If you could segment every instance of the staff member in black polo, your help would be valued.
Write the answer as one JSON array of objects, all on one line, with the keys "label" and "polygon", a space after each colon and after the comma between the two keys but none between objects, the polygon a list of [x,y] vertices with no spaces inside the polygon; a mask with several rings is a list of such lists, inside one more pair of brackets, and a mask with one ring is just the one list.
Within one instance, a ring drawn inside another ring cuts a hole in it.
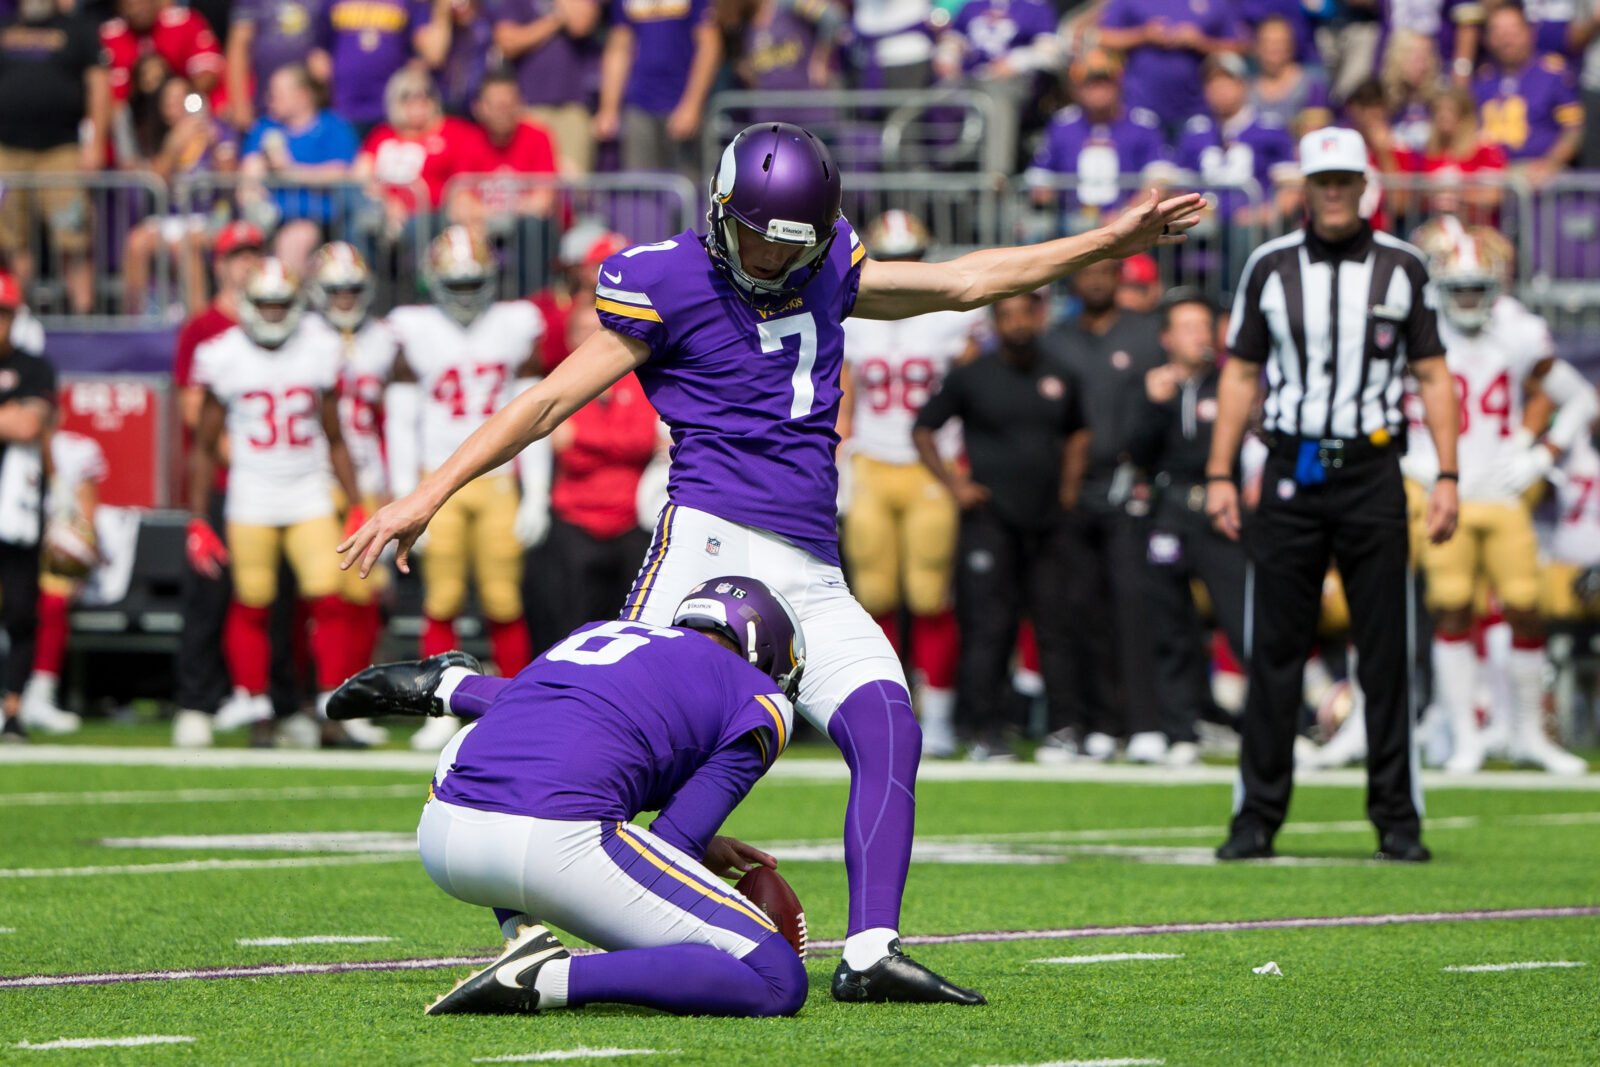
[{"label": "staff member in black polo", "polygon": [[[1075,697],[1068,647],[1075,619],[1082,624],[1092,613],[1074,609],[1064,594],[1072,544],[1069,514],[1077,503],[1091,442],[1075,388],[1037,344],[1047,318],[1042,294],[1030,293],[999,301],[992,308],[998,347],[968,364],[953,368],[917,416],[912,436],[922,463],[950,491],[961,511],[955,581],[956,611],[960,636],[958,723],[972,742],[969,758],[1007,757],[1003,736],[1002,689],[1024,610],[1034,621],[1053,730],[1073,719],[1066,702]],[[959,416],[970,475],[943,462],[934,440],[937,429]]]},{"label": "staff member in black polo", "polygon": [[1371,228],[1358,214],[1368,156],[1362,136],[1352,130],[1327,128],[1308,133],[1299,144],[1309,220],[1304,228],[1259,247],[1246,264],[1234,304],[1207,478],[1207,513],[1226,536],[1239,537],[1242,520],[1233,470],[1246,423],[1265,381],[1263,426],[1269,447],[1259,506],[1245,526],[1251,613],[1247,623],[1249,691],[1244,713],[1239,784],[1230,835],[1216,853],[1221,860],[1271,857],[1273,839],[1286,815],[1292,784],[1292,758],[1304,665],[1315,637],[1323,579],[1332,557],[1344,578],[1366,707],[1369,753],[1368,815],[1379,831],[1379,858],[1416,862],[1431,858],[1419,835],[1422,807],[1412,730],[1408,620],[1415,609],[1409,577],[1405,495],[1399,465],[1406,423],[1401,404],[1406,370],[1416,378],[1442,471],[1429,503],[1427,533],[1436,544],[1453,535],[1457,514],[1457,400],[1432,309],[1423,293],[1429,279],[1421,251]]}]

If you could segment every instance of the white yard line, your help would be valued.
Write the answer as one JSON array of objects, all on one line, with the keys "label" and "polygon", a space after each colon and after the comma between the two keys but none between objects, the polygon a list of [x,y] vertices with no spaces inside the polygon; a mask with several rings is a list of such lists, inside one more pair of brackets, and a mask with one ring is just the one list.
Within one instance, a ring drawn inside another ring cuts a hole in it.
[{"label": "white yard line", "polygon": [[1035,1064],[1005,1065],[990,1065],[990,1067],[1158,1067],[1165,1064],[1165,1059],[1129,1058],[1112,1058],[1110,1059],[1075,1060],[1061,1060]]},{"label": "white yard line", "polygon": [[1492,964],[1460,965],[1444,966],[1443,971],[1453,973],[1479,973],[1545,969],[1567,969],[1587,966],[1583,961],[1558,960],[1560,961],[1526,961]]},{"label": "white yard line", "polygon": [[34,1051],[64,1049],[80,1049],[110,1047],[128,1047],[152,1045],[193,1043],[196,1039],[190,1036],[166,1035],[138,1035],[129,1037],[113,1038],[65,1038],[47,1042],[35,1043],[25,1041],[15,1044],[14,1048]]},{"label": "white yard line", "polygon": [[163,863],[55,868],[22,868],[0,869],[0,879],[21,878],[43,878],[184,873],[208,871],[327,867],[360,864],[415,862],[410,854],[361,853],[348,855],[274,858],[270,859],[210,859]]},{"label": "white yard line", "polygon": [[279,947],[296,945],[365,944],[391,942],[396,938],[385,936],[346,935],[311,935],[313,936],[291,937],[275,936],[251,938],[237,938],[236,944],[242,946]]},{"label": "white yard line", "polygon": [[1109,953],[1105,954],[1042,958],[1031,962],[1042,964],[1078,965],[1132,961],[1174,960],[1184,958],[1184,954],[1164,953]]},{"label": "white yard line", "polygon": [[366,831],[285,831],[248,834],[194,835],[179,834],[102,839],[97,843],[104,847],[142,849],[224,851],[273,851],[339,853],[416,853],[416,832]]},{"label": "white yard line", "polygon": [[231,803],[267,800],[307,800],[374,799],[397,797],[419,797],[426,794],[417,784],[398,784],[383,786],[349,786],[253,788],[203,788],[160,790],[123,790],[88,792],[71,791],[0,794],[0,801],[7,807],[32,806]]},{"label": "white yard line", "polygon": [[604,1059],[649,1055],[676,1055],[678,1050],[633,1049],[613,1048],[590,1049],[581,1047],[575,1049],[550,1051],[492,1057],[478,1057],[473,1059],[473,1063],[499,1063],[544,1062]]},{"label": "white yard line", "polygon": [[[166,748],[63,745],[33,745],[0,747],[0,764],[96,765],[314,770],[432,771],[438,758],[429,753],[260,750],[242,749],[181,750]],[[918,779],[931,782],[1076,782],[1117,783],[1158,786],[1231,785],[1238,774],[1233,766],[1200,766],[1181,769],[1093,763],[1056,765],[936,762],[922,764]],[[1567,778],[1530,771],[1504,771],[1470,775],[1425,771],[1422,778],[1427,789],[1458,789],[1557,792],[1600,792],[1600,774]],[[778,781],[841,782],[848,779],[848,769],[841,760],[792,758],[778,762],[766,777]],[[1365,787],[1367,778],[1363,769],[1305,773],[1297,777],[1296,788]]]}]

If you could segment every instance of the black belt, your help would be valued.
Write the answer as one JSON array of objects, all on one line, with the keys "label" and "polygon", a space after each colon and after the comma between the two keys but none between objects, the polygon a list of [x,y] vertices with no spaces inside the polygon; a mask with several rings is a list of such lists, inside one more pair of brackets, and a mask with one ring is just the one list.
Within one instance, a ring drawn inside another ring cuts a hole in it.
[{"label": "black belt", "polygon": [[1264,436],[1271,458],[1297,463],[1303,448],[1307,443],[1316,445],[1317,460],[1327,469],[1340,469],[1399,454],[1396,438],[1384,431],[1379,431],[1367,438],[1316,438],[1270,434]]}]

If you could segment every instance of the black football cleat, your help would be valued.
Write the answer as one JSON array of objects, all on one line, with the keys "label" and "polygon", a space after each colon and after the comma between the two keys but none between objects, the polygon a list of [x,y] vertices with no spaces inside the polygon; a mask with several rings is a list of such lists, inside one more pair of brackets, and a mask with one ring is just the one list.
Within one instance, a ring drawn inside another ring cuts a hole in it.
[{"label": "black football cleat", "polygon": [[426,1009],[427,1015],[464,1014],[508,1014],[537,1012],[539,995],[534,985],[541,968],[550,961],[570,958],[570,954],[544,925],[519,926],[516,937],[492,964],[458,982],[451,991],[442,996]]},{"label": "black football cleat", "polygon": [[1275,854],[1272,844],[1272,836],[1258,826],[1242,825],[1232,829],[1229,837],[1216,851],[1215,855],[1218,860],[1231,861],[1274,858]]},{"label": "black football cleat", "polygon": [[1431,860],[1431,852],[1423,844],[1418,835],[1402,832],[1392,832],[1382,836],[1379,850],[1375,854],[1376,859],[1394,862],[1417,863],[1425,863]]},{"label": "black football cleat", "polygon": [[482,665],[476,657],[461,651],[451,651],[421,660],[396,662],[368,667],[345,681],[330,696],[326,711],[328,719],[343,720],[388,716],[437,717],[447,714],[447,710],[434,694],[446,669],[457,666],[476,673],[482,673]]},{"label": "black football cleat", "polygon": [[848,1002],[947,1003],[970,1006],[987,1004],[986,1000],[980,993],[957,986],[902,953],[899,940],[891,941],[888,954],[866,970],[854,971],[842,959],[833,977],[831,992],[835,1001]]}]

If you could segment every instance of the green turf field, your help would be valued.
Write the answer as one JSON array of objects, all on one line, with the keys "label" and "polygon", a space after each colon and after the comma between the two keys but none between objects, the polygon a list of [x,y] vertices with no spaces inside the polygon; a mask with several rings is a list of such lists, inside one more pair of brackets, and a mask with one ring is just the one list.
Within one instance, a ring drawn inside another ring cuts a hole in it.
[{"label": "green turf field", "polygon": [[[1305,1063],[1597,1063],[1600,1055],[1600,915],[1548,915],[1483,920],[1469,914],[1514,909],[1600,909],[1600,791],[1514,776],[1489,776],[1519,789],[1438,788],[1428,798],[1432,866],[1376,865],[1354,776],[1305,780],[1274,865],[1218,866],[1208,861],[1230,807],[1225,772],[1150,772],[1131,781],[1065,780],[965,780],[959,764],[919,786],[919,858],[912,868],[903,926],[906,935],[996,935],[909,948],[916,957],[989,995],[986,1009],[838,1006],[826,994],[837,951],[813,951],[810,1002],[793,1020],[683,1020],[632,1009],[590,1009],[524,1018],[424,1018],[422,1008],[470,968],[465,965],[386,970],[0,988],[0,1063],[461,1064],[484,1062],[1027,1064],[1097,1061],[1278,1065]],[[490,915],[448,899],[429,882],[407,844],[426,790],[427,771],[16,762],[32,756],[0,756],[0,979],[492,955],[498,937]],[[727,830],[773,851],[804,902],[814,941],[842,939],[846,897],[838,837],[846,786],[822,751],[792,754],[735,815]],[[1423,922],[1230,930],[1206,926],[1229,920],[1433,914]],[[63,1040],[143,1036],[193,1040],[128,1048],[29,1048]],[[241,938],[384,937],[356,944],[240,945]],[[1585,965],[1458,973],[1445,968],[1517,962]],[[1168,957],[1068,963],[1045,961],[1120,953]],[[585,1048],[611,1058],[555,1056]],[[1270,959],[1283,977],[1252,973]],[[1136,927],[1108,936],[1090,927]]]}]

